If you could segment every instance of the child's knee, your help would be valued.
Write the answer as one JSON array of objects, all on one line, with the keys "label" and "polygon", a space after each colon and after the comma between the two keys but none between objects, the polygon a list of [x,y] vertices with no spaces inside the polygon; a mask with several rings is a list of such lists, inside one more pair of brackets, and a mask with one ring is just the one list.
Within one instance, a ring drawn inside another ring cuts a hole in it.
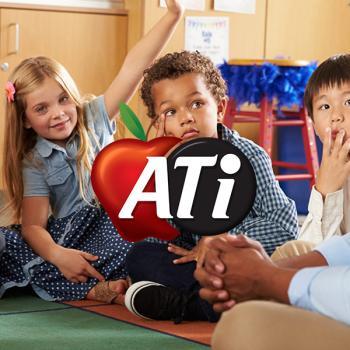
[{"label": "child's knee", "polygon": [[276,249],[270,258],[274,261],[285,258],[302,255],[307,253],[311,251],[315,246],[315,244],[311,242],[300,240],[293,240],[287,242],[281,246],[277,248]]}]

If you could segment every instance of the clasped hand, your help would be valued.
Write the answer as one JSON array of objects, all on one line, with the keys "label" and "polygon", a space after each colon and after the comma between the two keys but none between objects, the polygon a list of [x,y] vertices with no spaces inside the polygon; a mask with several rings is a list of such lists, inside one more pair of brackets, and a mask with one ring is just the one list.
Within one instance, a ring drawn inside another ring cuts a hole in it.
[{"label": "clasped hand", "polygon": [[214,240],[208,242],[205,256],[202,265],[197,265],[195,273],[195,277],[203,287],[200,291],[200,296],[212,303],[215,311],[222,312],[230,308],[236,303],[245,300],[260,298],[258,285],[261,275],[266,268],[270,268],[273,264],[271,260],[259,242],[254,241],[243,235],[233,236],[228,235],[219,237]]}]

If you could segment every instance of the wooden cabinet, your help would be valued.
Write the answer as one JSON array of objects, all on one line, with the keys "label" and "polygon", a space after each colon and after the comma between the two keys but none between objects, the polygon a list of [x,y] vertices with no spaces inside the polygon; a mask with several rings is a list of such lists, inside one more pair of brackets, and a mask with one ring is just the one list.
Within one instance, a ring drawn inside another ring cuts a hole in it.
[{"label": "wooden cabinet", "polygon": [[[0,87],[4,87],[9,74],[22,59],[33,56],[42,55],[53,57],[64,65],[73,77],[82,93],[92,93],[96,95],[101,94],[108,86],[121,66],[127,51],[127,24],[128,19],[125,11],[111,14],[97,13],[87,13],[63,11],[37,10],[10,8],[0,8],[0,21],[1,25],[0,38]],[[3,141],[5,97],[2,97],[0,108],[0,140]]]},{"label": "wooden cabinet", "polygon": [[274,58],[277,56],[283,56],[289,59],[301,59],[322,61],[332,55],[343,52],[349,52],[350,48],[350,5],[349,0],[267,0],[266,36],[265,51],[265,58]]}]

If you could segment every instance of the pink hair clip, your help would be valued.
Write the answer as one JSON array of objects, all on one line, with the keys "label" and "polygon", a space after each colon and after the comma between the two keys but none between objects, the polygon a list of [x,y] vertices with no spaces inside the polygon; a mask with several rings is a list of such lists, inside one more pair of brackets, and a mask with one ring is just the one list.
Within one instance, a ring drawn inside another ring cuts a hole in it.
[{"label": "pink hair clip", "polygon": [[6,94],[7,98],[7,100],[10,104],[10,102],[14,102],[14,97],[16,92],[14,84],[10,81],[7,81],[5,87]]}]

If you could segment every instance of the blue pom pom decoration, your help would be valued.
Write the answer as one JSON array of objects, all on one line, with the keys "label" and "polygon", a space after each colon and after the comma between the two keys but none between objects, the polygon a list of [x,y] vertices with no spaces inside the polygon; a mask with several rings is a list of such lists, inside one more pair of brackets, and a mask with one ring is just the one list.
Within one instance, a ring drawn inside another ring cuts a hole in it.
[{"label": "blue pom pom decoration", "polygon": [[265,95],[270,102],[276,97],[277,103],[277,108],[288,107],[295,105],[302,107],[305,87],[309,78],[318,65],[315,61],[309,65],[297,67],[279,66],[269,63],[264,63],[261,65],[230,65],[225,62],[218,67],[228,86],[228,96],[234,98],[238,108],[245,103],[254,104],[258,106]]}]

